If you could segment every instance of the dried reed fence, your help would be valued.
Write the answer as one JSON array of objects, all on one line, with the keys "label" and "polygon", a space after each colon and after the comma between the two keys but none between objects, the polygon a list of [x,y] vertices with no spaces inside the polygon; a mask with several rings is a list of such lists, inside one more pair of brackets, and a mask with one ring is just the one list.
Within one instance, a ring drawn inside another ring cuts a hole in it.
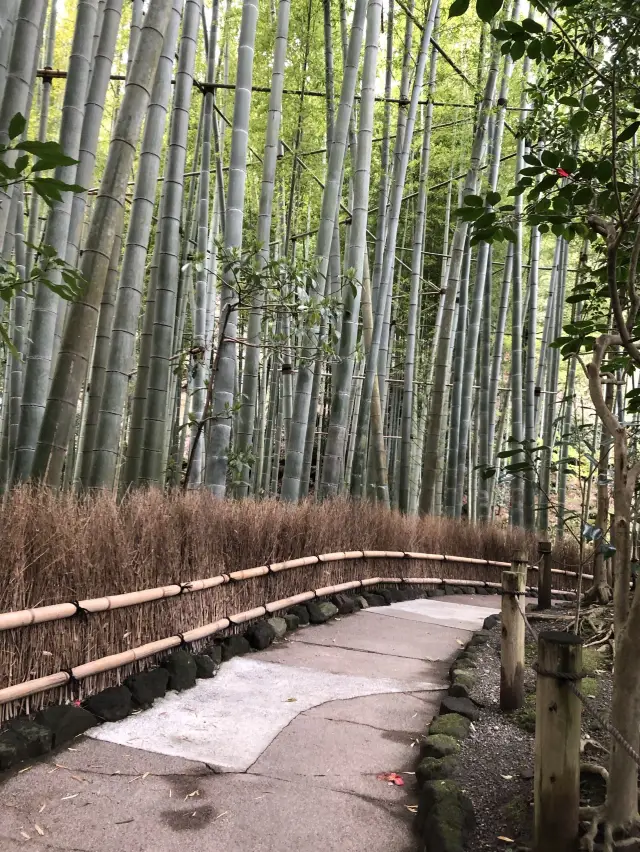
[{"label": "dried reed fence", "polygon": [[[291,505],[277,502],[217,501],[206,492],[166,496],[156,491],[134,493],[119,506],[106,494],[79,498],[26,488],[15,491],[0,509],[3,545],[0,554],[0,612],[178,583],[306,555],[340,550],[371,549],[418,551],[508,561],[516,550],[526,550],[534,560],[536,539],[523,531],[493,526],[475,527],[441,518],[409,518],[368,503],[337,501]],[[173,635],[302,591],[373,576],[398,576],[397,563],[380,559],[314,565],[139,606],[33,626],[0,633],[0,688]],[[499,580],[499,569],[460,564],[410,561],[404,573],[408,576],[443,576],[460,579]],[[4,707],[5,717],[71,696],[68,687]],[[120,681],[134,669],[130,667],[88,678],[81,686],[86,694]],[[556,567],[576,568],[576,554],[569,549],[555,554]]]}]

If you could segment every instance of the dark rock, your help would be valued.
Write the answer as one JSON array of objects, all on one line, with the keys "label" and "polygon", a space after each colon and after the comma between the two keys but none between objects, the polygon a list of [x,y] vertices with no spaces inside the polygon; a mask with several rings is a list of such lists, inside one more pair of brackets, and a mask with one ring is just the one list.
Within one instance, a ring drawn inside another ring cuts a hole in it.
[{"label": "dark rock", "polygon": [[127,717],[132,711],[132,696],[130,691],[124,686],[117,687],[109,687],[97,694],[89,697],[85,703],[86,708],[97,717],[100,721],[118,721]]},{"label": "dark rock", "polygon": [[464,698],[469,699],[469,692],[467,687],[461,682],[457,681],[457,682],[452,683],[448,690],[448,695],[453,697],[460,698]]},{"label": "dark rock", "polygon": [[457,769],[457,761],[453,755],[449,755],[441,758],[429,757],[425,757],[418,765],[416,769],[416,779],[419,787],[429,781],[440,780],[450,778],[454,775]]},{"label": "dark rock", "polygon": [[471,721],[476,721],[479,717],[479,713],[478,709],[470,699],[466,698],[460,698],[449,695],[444,697],[441,702],[439,714],[443,716],[447,714],[458,714],[465,717]]},{"label": "dark rock", "polygon": [[[126,679],[124,685],[131,693],[134,705],[142,709],[147,709],[152,706],[156,697],[152,680],[149,676],[150,672],[142,672],[131,676]],[[165,694],[169,676],[168,671],[164,670],[164,690],[162,695]]]},{"label": "dark rock", "polygon": [[362,596],[365,600],[369,607],[375,607],[388,605],[385,599],[381,594],[365,592]]},{"label": "dark rock", "polygon": [[465,594],[472,594],[470,595],[476,594],[476,590],[477,591],[475,586],[465,586],[463,590]]},{"label": "dark rock", "polygon": [[390,604],[398,602],[405,600],[404,596],[401,594],[400,590],[392,588],[387,588],[380,590],[379,594],[384,598],[386,604]]},{"label": "dark rock", "polygon": [[274,629],[271,624],[266,621],[259,621],[249,627],[245,634],[245,636],[252,648],[259,650],[265,649],[274,641],[276,634]]},{"label": "dark rock", "polygon": [[286,621],[281,616],[275,616],[268,619],[268,623],[274,631],[276,639],[282,639],[285,637],[287,630],[287,626]]},{"label": "dark rock", "polygon": [[195,661],[192,655],[186,650],[179,649],[170,654],[163,662],[163,666],[167,669],[169,675],[168,690],[182,691],[195,686],[197,673],[197,669]]},{"label": "dark rock", "polygon": [[353,598],[340,592],[332,597],[332,603],[337,607],[339,615],[345,615],[353,613],[356,606]]},{"label": "dark rock", "polygon": [[424,841],[426,852],[463,852],[475,828],[475,817],[471,801],[456,783],[450,780],[427,781],[422,789],[419,801],[417,823],[418,829]]},{"label": "dark rock", "polygon": [[196,665],[196,674],[197,678],[209,679],[215,677],[219,667],[208,654],[197,654],[192,656]]},{"label": "dark rock", "polygon": [[283,617],[287,626],[287,631],[294,631],[299,628],[300,622],[298,616],[293,613],[286,613]]},{"label": "dark rock", "polygon": [[289,610],[289,612],[297,616],[299,620],[299,626],[307,626],[310,622],[309,612],[306,606],[302,604],[292,606]]},{"label": "dark rock", "polygon": [[492,614],[484,619],[483,626],[483,630],[492,630],[500,621],[500,616],[496,614]]},{"label": "dark rock", "polygon": [[164,668],[160,666],[148,670],[142,673],[146,682],[153,694],[154,699],[164,697],[168,688],[169,676],[169,672]]},{"label": "dark rock", "polygon": [[323,611],[317,601],[309,601],[306,605],[309,615],[310,624],[323,624],[328,620],[328,616]]},{"label": "dark rock", "polygon": [[354,607],[354,611],[358,611],[364,608],[363,605],[363,599],[359,596],[357,596],[350,599],[353,601]]},{"label": "dark rock", "polygon": [[238,635],[231,635],[224,638],[222,645],[222,660],[227,661],[236,656],[241,656],[251,652],[251,647],[248,641],[244,636]]},{"label": "dark rock", "polygon": [[9,730],[15,734],[24,746],[24,754],[26,757],[33,758],[49,753],[52,747],[53,734],[49,728],[37,722],[26,717],[18,717],[9,721],[8,726]]},{"label": "dark rock", "polygon": [[488,591],[484,585],[479,585],[475,587],[476,589],[476,593],[479,595],[485,595],[485,597],[488,593]]},{"label": "dark rock", "polygon": [[454,713],[438,716],[429,727],[429,731],[430,735],[439,734],[444,734],[459,740],[465,739],[468,735],[470,726],[470,720],[464,716]]},{"label": "dark rock", "polygon": [[325,617],[326,620],[329,620],[333,618],[338,615],[338,608],[334,604],[329,601],[324,601],[319,604],[319,608]]},{"label": "dark rock", "polygon": [[212,658],[214,662],[218,665],[220,665],[222,661],[222,647],[220,643],[217,643],[209,646],[205,649],[205,653]]},{"label": "dark rock", "polygon": [[455,594],[455,590],[453,586],[449,584],[445,584],[444,589],[444,594],[449,596]]},{"label": "dark rock", "polygon": [[37,713],[34,720],[39,724],[49,729],[52,734],[52,747],[56,747],[65,742],[71,740],[97,724],[98,720],[85,708],[71,704],[65,705],[54,705],[46,708]]},{"label": "dark rock", "polygon": [[442,734],[430,734],[424,741],[421,750],[421,757],[441,758],[450,755],[457,755],[460,751],[460,744],[458,740],[448,735]]},{"label": "dark rock", "polygon": [[20,740],[16,734],[9,730],[0,731],[0,770],[5,770],[16,764],[27,757],[25,744]]},{"label": "dark rock", "polygon": [[467,648],[476,648],[484,646],[488,642],[491,637],[491,633],[487,630],[483,630],[476,632],[472,637],[467,646]]},{"label": "dark rock", "polygon": [[[459,685],[468,690],[472,689],[475,682],[475,678],[473,675],[471,670],[458,669],[454,669],[452,673],[452,686]],[[450,692],[451,695],[456,693]]]}]

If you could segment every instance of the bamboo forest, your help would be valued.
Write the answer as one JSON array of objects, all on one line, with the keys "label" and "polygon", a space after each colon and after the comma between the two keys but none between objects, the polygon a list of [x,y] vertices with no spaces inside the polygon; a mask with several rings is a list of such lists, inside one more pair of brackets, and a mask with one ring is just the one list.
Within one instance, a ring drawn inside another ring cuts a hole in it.
[{"label": "bamboo forest", "polygon": [[621,435],[633,456],[639,392],[634,375],[640,356],[635,340],[637,241],[638,20],[633,3],[519,0],[458,0],[322,0],[241,0],[3,0],[0,12],[0,236],[2,247],[3,344],[0,477],[5,492],[29,480],[68,490],[105,489],[121,496],[137,486],[209,490],[216,497],[324,500],[339,495],[376,501],[406,513],[432,514],[577,534],[585,523],[602,529],[609,511],[608,480],[613,433]]}]

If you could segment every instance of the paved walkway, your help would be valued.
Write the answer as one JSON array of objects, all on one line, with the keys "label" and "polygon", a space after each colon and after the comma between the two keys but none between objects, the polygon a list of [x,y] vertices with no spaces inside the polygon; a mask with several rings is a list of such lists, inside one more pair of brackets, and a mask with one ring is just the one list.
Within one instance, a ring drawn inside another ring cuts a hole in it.
[{"label": "paved walkway", "polygon": [[[0,852],[19,850],[81,852],[274,852],[291,849],[312,852],[415,852],[416,842],[411,833],[413,776],[417,755],[413,743],[435,714],[447,680],[449,661],[500,600],[494,597],[454,596],[369,609],[321,626],[302,629],[264,652],[225,663],[214,680],[200,682],[187,693],[168,695],[149,710],[117,723],[105,724],[84,739],[6,780],[0,789]],[[379,772],[405,772],[406,787],[391,786],[377,779]]]}]

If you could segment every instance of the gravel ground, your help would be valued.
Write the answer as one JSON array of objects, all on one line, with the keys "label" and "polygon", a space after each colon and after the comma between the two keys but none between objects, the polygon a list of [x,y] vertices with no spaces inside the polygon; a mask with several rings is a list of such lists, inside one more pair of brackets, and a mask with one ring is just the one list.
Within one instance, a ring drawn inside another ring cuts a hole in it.
[{"label": "gravel ground", "polygon": [[[459,763],[458,779],[473,801],[478,826],[467,852],[530,849],[533,825],[533,782],[534,736],[515,723],[513,714],[502,714],[499,710],[500,659],[500,626],[492,630],[492,638],[481,650],[477,657],[476,681],[472,694],[473,699],[482,706],[478,722],[473,725],[470,736],[463,742]],[[601,763],[605,753],[599,746],[607,745],[607,736],[593,719],[583,712],[583,743],[586,761]],[[611,676],[605,664],[596,676],[598,693],[589,703],[602,715],[607,717],[611,694]],[[598,776],[588,776],[582,787],[584,804],[602,802],[603,786]],[[535,631],[566,629],[567,620],[534,622]],[[525,687],[528,694],[535,694],[535,672],[528,666],[525,672]],[[534,658],[533,640],[527,635],[527,660]]]}]

